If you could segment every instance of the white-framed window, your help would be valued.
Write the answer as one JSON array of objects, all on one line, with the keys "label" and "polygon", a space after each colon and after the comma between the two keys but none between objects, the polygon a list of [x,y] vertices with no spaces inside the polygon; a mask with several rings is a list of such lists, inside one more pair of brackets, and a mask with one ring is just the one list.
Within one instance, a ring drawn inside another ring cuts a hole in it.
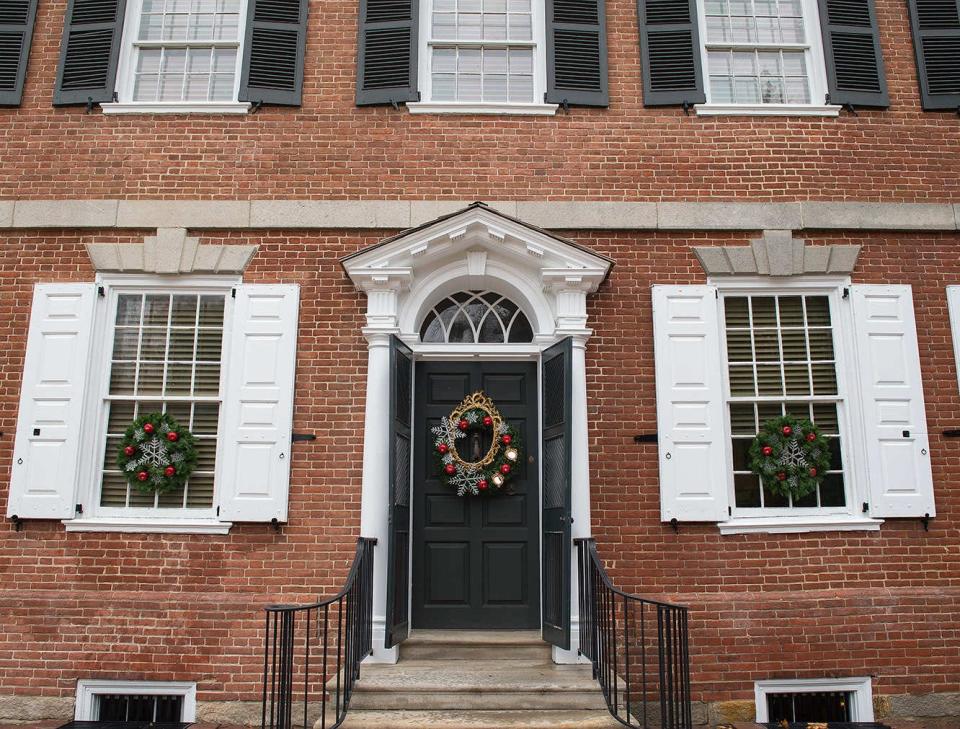
[{"label": "white-framed window", "polygon": [[77,683],[75,709],[75,721],[150,721],[160,723],[183,723],[196,721],[196,684],[192,682],[173,682],[96,679],[80,679]]},{"label": "white-framed window", "polygon": [[543,103],[546,84],[545,33],[543,0],[423,0],[420,6],[420,82],[421,102],[408,104],[411,112],[463,111],[478,112],[551,113],[557,106]]},{"label": "white-framed window", "polygon": [[[838,311],[839,289],[826,290],[722,291],[721,301],[725,364],[724,395],[730,440],[728,451],[733,483],[732,516],[770,516],[800,511],[827,514],[849,512],[850,499],[844,465],[848,392],[844,373],[845,355],[837,343],[845,331]],[[831,446],[831,466],[816,491],[798,500],[771,493],[750,469],[749,448],[765,421],[788,415],[809,419],[820,428]]]},{"label": "white-framed window", "polygon": [[238,102],[242,49],[247,14],[246,0],[131,0],[127,6],[117,80],[117,103],[103,105],[104,111],[124,111],[132,107],[154,112],[204,110],[244,112],[250,104]]},{"label": "white-framed window", "polygon": [[699,25],[707,104],[697,108],[699,113],[800,113],[835,114],[838,108],[825,106],[826,76],[816,0],[698,0]]},{"label": "white-framed window", "polygon": [[870,722],[874,720],[872,689],[872,680],[868,677],[805,679],[784,679],[764,680],[755,682],[756,719],[758,723],[780,722],[785,720],[790,723],[831,722]]}]

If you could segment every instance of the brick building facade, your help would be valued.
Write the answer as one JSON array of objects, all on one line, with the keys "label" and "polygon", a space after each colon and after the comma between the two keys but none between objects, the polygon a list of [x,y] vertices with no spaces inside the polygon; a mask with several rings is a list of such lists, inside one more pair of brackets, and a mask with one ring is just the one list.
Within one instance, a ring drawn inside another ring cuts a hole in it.
[{"label": "brick building facade", "polygon": [[[944,727],[960,718],[960,472],[949,432],[960,427],[955,296],[960,284],[960,120],[946,105],[960,93],[960,23],[955,0],[942,4],[949,64],[914,50],[925,30],[921,0],[850,3],[869,15],[883,60],[878,78],[887,99],[820,105],[817,90],[843,98],[842,64],[829,59],[828,2],[771,15],[682,2],[697,50],[690,105],[657,103],[653,2],[598,1],[603,65],[582,106],[559,98],[556,1],[532,3],[530,38],[413,39],[411,68],[420,67],[420,102],[369,105],[358,89],[358,24],[377,2],[291,3],[301,49],[289,96],[257,98],[248,57],[261,11],[286,5],[257,0],[208,13],[216,24],[238,17],[238,35],[135,38],[150,0],[113,5],[115,48],[106,66],[110,94],[85,108],[62,82],[64,23],[84,2],[23,3],[32,31],[17,97],[0,114],[0,288],[5,372],[0,390],[0,499],[10,520],[0,539],[6,630],[0,640],[0,720],[31,722],[73,717],[78,679],[195,682],[199,718],[259,722],[264,604],[306,602],[340,589],[358,536],[379,536],[377,579],[386,579],[386,441],[384,337],[398,333],[423,361],[530,359],[566,334],[575,339],[584,395],[572,437],[573,536],[593,536],[613,580],[623,589],[690,605],[692,696],[698,723],[752,719],[756,681],[870,677],[874,715],[896,728],[913,719]],[[743,448],[765,419],[764,403],[815,414],[838,451],[812,505],[790,506],[751,486]],[[158,403],[178,403],[202,445],[194,489],[148,507],[111,463],[123,428]],[[426,311],[459,290],[506,294],[529,319],[532,333],[515,348],[427,338]],[[705,348],[689,428],[701,432],[685,443],[671,398],[672,336],[691,337],[654,313],[656,296],[706,307],[678,317],[713,327],[693,334]],[[440,97],[448,76],[468,95],[469,72],[441,72],[442,53],[491,48],[521,71],[477,72],[477,83],[504,83],[509,102]],[[164,85],[164,72],[142,70],[198,48],[213,53],[203,72],[171,71],[209,85],[204,99],[139,100],[139,83]],[[741,18],[804,19],[803,42],[711,37],[706,18]],[[270,372],[279,395],[243,395],[259,381],[239,376],[244,337],[279,341]],[[734,71],[727,102],[721,66],[753,55],[757,99],[739,100]],[[174,381],[177,306],[189,307],[191,341],[184,386]],[[792,391],[785,336],[799,331],[806,384]],[[804,99],[790,101],[789,53],[805,54]],[[384,644],[384,581],[375,608],[376,659],[396,658]],[[779,97],[767,95],[763,52],[779,54]],[[215,96],[220,51],[233,65],[226,97]],[[152,359],[143,353],[154,327],[168,349]],[[272,408],[264,425],[242,408],[252,402]],[[203,332],[228,333],[201,358]],[[141,385],[150,371],[167,378],[164,391]],[[750,396],[736,390],[740,365],[749,369]],[[814,356],[814,336],[827,331],[829,354]],[[764,335],[778,337],[773,356],[759,354]],[[280,322],[265,335],[253,325],[259,317]],[[755,432],[733,416],[749,406]],[[527,85],[558,103],[523,98]],[[291,433],[314,433],[317,440],[288,443]],[[766,392],[762,369],[780,367]],[[136,355],[121,352],[127,326]],[[41,329],[74,318],[75,329]],[[731,354],[746,331],[747,352]],[[707,454],[679,456],[692,443]]]}]

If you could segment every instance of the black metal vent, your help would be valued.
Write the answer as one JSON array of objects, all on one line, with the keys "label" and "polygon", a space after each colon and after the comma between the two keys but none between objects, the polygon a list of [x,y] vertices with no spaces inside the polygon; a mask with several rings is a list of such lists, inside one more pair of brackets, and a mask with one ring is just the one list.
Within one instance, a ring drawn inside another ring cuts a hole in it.
[{"label": "black metal vent", "polygon": [[161,723],[176,723],[182,721],[183,705],[183,695],[107,694],[96,696],[97,717],[101,721],[147,721]]},{"label": "black metal vent", "polygon": [[72,721],[62,726],[58,729],[187,729],[193,724],[184,722],[164,723],[158,723],[147,721]]}]

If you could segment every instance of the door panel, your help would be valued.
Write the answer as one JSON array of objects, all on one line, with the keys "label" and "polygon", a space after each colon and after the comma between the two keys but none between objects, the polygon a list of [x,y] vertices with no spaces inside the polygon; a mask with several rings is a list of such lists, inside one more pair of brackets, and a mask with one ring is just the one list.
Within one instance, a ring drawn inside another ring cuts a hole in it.
[{"label": "door panel", "polygon": [[[538,425],[537,372],[535,363],[426,362],[417,364],[414,424],[413,553],[413,624],[418,628],[526,629],[539,627],[539,559],[538,480]],[[482,388],[493,400],[503,416],[521,433],[523,457],[508,482],[512,493],[462,497],[440,483],[435,470],[431,429],[467,395]]]}]

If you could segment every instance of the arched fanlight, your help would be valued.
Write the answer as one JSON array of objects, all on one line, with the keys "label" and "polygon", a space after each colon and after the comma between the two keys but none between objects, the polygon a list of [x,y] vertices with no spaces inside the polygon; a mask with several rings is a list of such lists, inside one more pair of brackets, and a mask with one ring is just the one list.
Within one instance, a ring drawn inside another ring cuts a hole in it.
[{"label": "arched fanlight", "polygon": [[420,340],[425,343],[528,343],[533,341],[533,331],[528,319],[521,309],[513,302],[504,296],[492,291],[460,291],[444,298],[432,307],[425,317],[420,329]]}]

